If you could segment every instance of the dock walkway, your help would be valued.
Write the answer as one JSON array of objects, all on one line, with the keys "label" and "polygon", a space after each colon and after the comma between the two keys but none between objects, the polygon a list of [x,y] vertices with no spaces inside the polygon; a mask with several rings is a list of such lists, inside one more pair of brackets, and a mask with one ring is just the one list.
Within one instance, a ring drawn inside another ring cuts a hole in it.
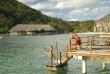
[{"label": "dock walkway", "polygon": [[[56,59],[56,63],[57,63],[55,67],[56,68],[58,68],[56,69],[57,71],[60,66],[61,68],[66,63],[74,56],[78,57],[82,57],[82,66],[83,64],[82,69],[82,73],[85,74],[86,74],[86,61],[91,60],[92,57],[93,61],[97,61],[96,57],[97,59],[98,57],[98,62],[99,60],[102,64],[103,62],[103,67],[105,67],[105,63],[110,63],[109,60],[110,62],[110,45],[107,43],[104,42],[109,42],[108,37],[110,36],[103,36],[107,38],[105,39],[103,39],[99,37],[99,34],[97,37],[93,36],[90,40],[89,37],[85,38],[86,40],[86,42],[83,42],[84,39],[82,38],[80,39],[81,43],[80,45],[76,45],[75,42],[76,44],[76,40],[73,41],[72,39],[69,39],[69,41],[68,45],[61,50],[59,54],[60,58],[59,56],[60,60],[58,60],[58,52],[57,41],[56,44],[56,57],[57,55]],[[104,44],[102,44],[103,41]],[[63,56],[64,58],[64,59],[62,58]],[[96,38],[98,39],[95,39]],[[100,43],[101,42],[101,45]],[[51,68],[50,69],[51,71]]]},{"label": "dock walkway", "polygon": [[[88,52],[86,51],[76,51],[68,52],[69,55],[81,56],[85,56],[98,57],[110,58],[110,50],[101,49],[101,52],[102,51],[104,51],[100,53],[98,52],[94,52],[90,53],[88,50]],[[100,51],[100,50],[95,50],[96,51]],[[107,53],[104,53],[105,52]]]}]

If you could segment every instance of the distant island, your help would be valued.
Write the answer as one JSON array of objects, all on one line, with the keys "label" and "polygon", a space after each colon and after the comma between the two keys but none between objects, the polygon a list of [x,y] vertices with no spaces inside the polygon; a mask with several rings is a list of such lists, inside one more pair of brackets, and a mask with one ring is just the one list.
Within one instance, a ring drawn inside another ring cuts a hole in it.
[{"label": "distant island", "polygon": [[62,33],[77,32],[77,33],[80,32],[93,32],[94,26],[94,22],[96,22],[92,20],[82,21],[66,21],[58,18],[54,18],[47,16],[43,14],[39,11],[31,8],[27,6],[22,3],[21,3],[16,0],[1,0],[0,3],[0,33],[8,33],[10,29],[12,29],[15,25],[20,24],[48,24],[54,28],[54,30],[55,28],[57,33]]}]

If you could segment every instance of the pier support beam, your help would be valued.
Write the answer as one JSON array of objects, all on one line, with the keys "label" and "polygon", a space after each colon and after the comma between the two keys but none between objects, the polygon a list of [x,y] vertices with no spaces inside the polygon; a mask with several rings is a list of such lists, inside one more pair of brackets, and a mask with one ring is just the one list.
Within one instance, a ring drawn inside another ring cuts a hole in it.
[{"label": "pier support beam", "polygon": [[106,67],[106,63],[102,63],[103,67],[103,69],[104,71]]},{"label": "pier support beam", "polygon": [[82,60],[82,74],[87,74],[87,64],[86,60]]}]

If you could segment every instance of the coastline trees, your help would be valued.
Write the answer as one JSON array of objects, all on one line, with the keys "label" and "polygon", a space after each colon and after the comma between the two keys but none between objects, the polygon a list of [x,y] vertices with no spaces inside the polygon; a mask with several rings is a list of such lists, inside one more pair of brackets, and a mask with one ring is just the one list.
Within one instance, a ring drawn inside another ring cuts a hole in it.
[{"label": "coastline trees", "polygon": [[93,31],[94,20],[93,22],[92,20],[86,21],[65,21],[61,19],[55,18],[50,17],[43,14],[41,12],[31,8],[21,3],[16,0],[1,0],[0,3],[0,33],[6,33],[13,27],[18,24],[49,24],[54,28],[56,29],[58,33],[66,33],[71,31],[72,32],[86,32]]}]

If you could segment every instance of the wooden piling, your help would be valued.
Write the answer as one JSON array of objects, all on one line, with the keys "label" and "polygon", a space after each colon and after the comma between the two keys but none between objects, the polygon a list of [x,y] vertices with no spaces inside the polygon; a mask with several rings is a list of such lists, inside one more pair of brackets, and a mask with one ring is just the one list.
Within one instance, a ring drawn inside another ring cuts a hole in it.
[{"label": "wooden piling", "polygon": [[99,45],[99,34],[97,37],[98,43]]},{"label": "wooden piling", "polygon": [[57,42],[56,43],[56,55],[57,67],[58,65],[58,53]]},{"label": "wooden piling", "polygon": [[89,46],[89,37],[87,37],[87,46]]},{"label": "wooden piling", "polygon": [[66,54],[68,60],[69,57],[68,56],[68,45],[67,47],[67,54],[66,52],[67,56]]},{"label": "wooden piling", "polygon": [[92,53],[92,39],[90,39],[90,53]]},{"label": "wooden piling", "polygon": [[60,66],[61,64],[61,51],[60,53]]},{"label": "wooden piling", "polygon": [[69,53],[71,50],[71,39],[69,39]]},{"label": "wooden piling", "polygon": [[93,46],[94,44],[94,35],[92,41],[93,39]]}]

